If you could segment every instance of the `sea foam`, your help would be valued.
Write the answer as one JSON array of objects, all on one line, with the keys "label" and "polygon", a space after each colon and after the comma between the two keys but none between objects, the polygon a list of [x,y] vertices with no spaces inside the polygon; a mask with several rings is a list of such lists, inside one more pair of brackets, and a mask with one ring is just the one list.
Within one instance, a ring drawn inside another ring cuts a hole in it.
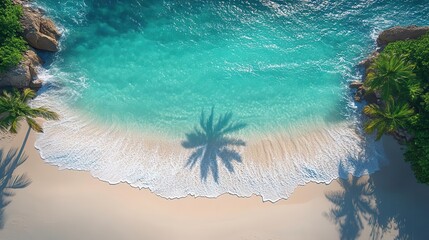
[{"label": "sea foam", "polygon": [[[243,197],[258,195],[265,201],[275,201],[288,198],[296,188],[309,182],[328,183],[339,177],[347,177],[347,172],[358,176],[376,171],[384,158],[382,148],[371,139],[363,138],[358,124],[353,119],[333,124],[324,125],[319,122],[303,123],[292,130],[280,130],[257,135],[247,134],[240,136],[248,144],[239,150],[244,162],[234,164],[235,172],[228,172],[219,162],[219,180],[217,184],[209,175],[206,181],[202,181],[198,167],[190,169],[185,166],[190,152],[181,147],[180,138],[167,138],[140,131],[141,127],[137,125],[106,125],[56,99],[61,98],[56,94],[63,94],[60,87],[55,90],[45,89],[32,104],[39,106],[49,106],[61,114],[61,120],[44,122],[44,133],[39,135],[35,145],[45,161],[62,169],[68,169],[89,171],[96,178],[114,184],[125,182],[134,187],[147,188],[159,196],[170,199],[191,196],[215,197],[227,193]],[[47,88],[55,86],[53,77],[45,74],[44,79],[48,79]]]},{"label": "sea foam", "polygon": [[[313,1],[296,2],[250,1],[230,3],[205,1],[195,4],[179,1],[154,1],[141,5],[139,1],[115,1],[121,8],[112,7],[113,3],[104,1],[69,1],[65,3],[48,0],[37,1],[63,29],[61,52],[54,56],[53,63],[38,74],[46,83],[32,104],[36,106],[48,106],[61,114],[61,120],[44,122],[44,133],[39,135],[35,144],[45,161],[60,168],[89,171],[93,176],[112,184],[125,182],[135,187],[146,188],[164,198],[178,198],[190,195],[212,197],[227,193],[243,196],[260,195],[264,201],[276,201],[290,196],[296,187],[310,182],[327,183],[351,173],[358,176],[376,171],[385,159],[380,143],[362,132],[361,106],[352,102],[346,81],[361,77],[354,65],[371,52],[378,32],[393,25],[421,24],[429,23],[426,18],[429,8],[424,4],[370,1],[346,1],[317,3]],[[218,112],[233,111],[238,120],[246,121],[250,126],[237,136],[246,142],[246,146],[237,149],[243,159],[242,163],[234,162],[234,172],[230,172],[219,162],[219,183],[208,176],[207,181],[202,181],[199,167],[189,168],[185,164],[191,152],[180,146],[187,132],[192,131],[193,120],[197,121],[199,110],[215,105]],[[171,134],[178,129],[184,132]]]}]

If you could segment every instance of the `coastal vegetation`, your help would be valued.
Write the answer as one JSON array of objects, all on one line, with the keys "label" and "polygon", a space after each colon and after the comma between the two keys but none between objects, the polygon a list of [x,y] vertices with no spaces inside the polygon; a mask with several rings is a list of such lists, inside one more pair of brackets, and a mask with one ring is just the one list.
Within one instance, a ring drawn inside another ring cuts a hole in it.
[{"label": "coastal vegetation", "polygon": [[211,173],[215,182],[219,182],[218,165],[218,160],[219,158],[229,172],[234,172],[233,161],[242,162],[242,159],[240,155],[233,147],[245,146],[245,141],[231,137],[229,135],[240,130],[247,126],[246,124],[241,122],[232,122],[232,113],[227,113],[219,116],[216,122],[214,116],[214,108],[212,108],[209,116],[206,118],[204,111],[202,111],[199,124],[199,127],[195,127],[193,132],[186,134],[186,140],[182,142],[182,146],[187,149],[195,149],[188,159],[186,166],[193,168],[197,161],[200,160],[200,172],[202,181],[206,181],[209,173]]},{"label": "coastal vegetation", "polygon": [[54,120],[59,118],[58,114],[43,107],[33,108],[28,105],[28,101],[36,96],[36,94],[33,90],[25,89],[21,91],[15,89],[10,92],[4,91],[2,96],[0,96],[0,131],[4,132],[17,133],[20,126],[20,122],[25,119],[29,127],[27,131],[21,147],[18,153],[16,149],[11,149],[4,159],[2,149],[0,149],[0,229],[2,229],[4,225],[4,208],[11,202],[7,198],[12,196],[15,194],[11,190],[24,188],[32,182],[27,178],[25,174],[19,175],[14,175],[14,170],[28,159],[24,152],[24,148],[26,144],[31,129],[37,132],[42,132],[43,130],[41,126],[36,122],[34,118],[39,117],[50,120]]},{"label": "coastal vegetation", "polygon": [[416,177],[420,182],[429,184],[429,33],[417,39],[400,41],[389,43],[371,65],[368,70],[368,74],[364,84],[365,88],[370,92],[375,92],[380,95],[381,101],[377,104],[370,104],[364,108],[364,113],[370,117],[365,125],[365,129],[368,133],[377,132],[377,140],[385,133],[394,133],[397,135],[405,135],[406,148],[405,160],[410,162]]},{"label": "coastal vegetation", "polygon": [[392,98],[385,102],[385,106],[383,108],[376,104],[371,104],[365,107],[363,111],[367,115],[371,117],[365,124],[365,132],[372,133],[377,131],[376,138],[378,140],[386,133],[392,133],[397,130],[401,128],[405,128],[407,122],[409,118],[413,116],[414,112],[406,103],[396,104]]},{"label": "coastal vegetation", "polygon": [[0,3],[0,65],[0,74],[6,71],[10,68],[17,65],[23,58],[23,53],[27,48],[27,44],[24,40],[20,34],[22,31],[22,27],[20,21],[19,21],[22,14],[22,6],[13,4],[11,0],[1,0]]},{"label": "coastal vegetation", "polygon": [[0,130],[12,133],[17,133],[20,126],[20,121],[25,120],[29,126],[29,130],[32,129],[37,132],[43,132],[43,130],[39,123],[36,122],[35,118],[39,117],[43,118],[47,120],[56,120],[59,118],[58,114],[44,107],[34,108],[28,105],[28,101],[36,96],[36,94],[33,90],[29,89],[25,89],[21,91],[15,89],[10,92],[6,91],[5,90],[0,98]]}]

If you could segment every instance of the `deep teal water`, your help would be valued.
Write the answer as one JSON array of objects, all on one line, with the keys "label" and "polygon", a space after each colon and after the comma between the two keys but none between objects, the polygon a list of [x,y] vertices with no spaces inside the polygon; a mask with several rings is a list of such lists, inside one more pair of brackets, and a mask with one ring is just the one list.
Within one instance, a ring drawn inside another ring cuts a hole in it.
[{"label": "deep teal water", "polygon": [[[381,30],[397,25],[429,25],[429,1],[365,0],[356,1],[338,0],[277,1],[259,0],[240,1],[116,0],[105,1],[97,0],[37,0],[36,4],[42,7],[64,30],[60,52],[47,58],[44,74],[46,85],[35,103],[51,106],[62,114],[62,121],[45,123],[45,133],[40,136],[36,144],[45,160],[60,167],[89,171],[98,178],[114,183],[125,181],[134,186],[147,188],[164,197],[182,197],[188,195],[217,196],[226,192],[242,196],[261,195],[266,200],[276,200],[288,197],[297,186],[312,181],[327,183],[340,176],[339,167],[357,175],[375,171],[383,154],[373,141],[360,137],[358,107],[352,101],[347,82],[360,77],[356,64],[374,50],[376,36]],[[202,109],[209,110],[214,105],[216,113],[233,112],[235,119],[249,124],[241,135],[246,141],[254,143],[261,135],[266,142],[258,149],[244,149],[264,154],[274,162],[267,165],[258,165],[258,156],[248,155],[241,164],[235,163],[235,173],[230,173],[220,167],[220,183],[201,183],[198,171],[184,168],[188,156],[181,151],[166,154],[163,145],[148,145],[143,141],[151,138],[144,132],[159,133],[174,140],[173,148],[180,147],[180,140],[197,122]],[[284,130],[298,132],[300,137],[280,136]],[[319,133],[313,135],[313,129],[320,129]]]}]

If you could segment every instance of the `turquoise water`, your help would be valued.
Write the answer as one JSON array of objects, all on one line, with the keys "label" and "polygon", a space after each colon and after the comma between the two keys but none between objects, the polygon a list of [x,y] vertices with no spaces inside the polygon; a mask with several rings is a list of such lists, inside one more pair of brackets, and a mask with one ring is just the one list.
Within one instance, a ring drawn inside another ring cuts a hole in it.
[{"label": "turquoise water", "polygon": [[[93,142],[100,138],[101,130],[83,132],[93,121],[109,126],[138,126],[141,130],[161,133],[174,138],[183,137],[197,122],[201,110],[215,107],[217,113],[233,112],[236,119],[249,124],[243,132],[267,135],[280,129],[303,130],[307,123],[323,126],[356,121],[356,110],[351,102],[347,82],[359,77],[359,72],[354,66],[374,49],[375,37],[380,30],[396,25],[429,24],[429,5],[427,1],[321,1],[227,1],[189,1],[167,0],[162,1],[116,0],[108,1],[86,0],[66,1],[40,0],[36,1],[65,30],[60,52],[47,64],[48,76],[46,95],[51,97],[45,104],[61,101],[63,105],[57,110],[68,116],[66,111],[77,111],[89,120],[85,124],[66,117],[60,124],[48,124],[46,133],[37,143],[46,160],[62,167],[88,170],[98,177],[110,181],[125,181],[140,187],[153,187],[144,176],[138,184],[125,173],[119,177],[106,176],[104,172],[94,173],[94,165],[83,166],[76,163],[85,159],[99,159],[91,154],[98,146],[85,150],[88,144],[80,146],[80,152],[75,153],[64,144],[55,143],[51,140],[76,142],[71,145],[76,148],[78,142]],[[331,172],[325,176],[311,174],[299,180],[300,176],[292,176],[290,189],[303,182],[314,181],[328,182],[339,175],[334,167],[321,166],[320,171]],[[348,135],[336,130],[334,151],[345,151],[346,155],[338,155],[339,160],[331,160],[336,164],[353,153],[349,144],[365,147],[365,143],[339,139]],[[121,151],[132,144],[123,142],[109,148],[114,151]],[[222,188],[212,195],[224,192],[241,192]],[[80,133],[74,137],[63,128]],[[283,188],[286,182],[280,179],[279,183]],[[334,157],[326,153],[327,160]],[[292,163],[299,166],[299,159]],[[198,191],[186,191],[196,195]]]},{"label": "turquoise water", "polygon": [[72,76],[66,84],[80,93],[78,101],[69,102],[71,106],[91,113],[104,120],[113,118],[118,121],[136,121],[144,126],[173,131],[180,131],[196,121],[201,110],[215,106],[218,112],[231,111],[258,131],[272,125],[289,126],[304,119],[319,117],[328,121],[342,120],[346,116],[343,84],[353,77],[355,63],[372,49],[372,34],[379,29],[398,24],[423,24],[428,22],[429,7],[423,1],[242,1],[68,1],[64,4],[56,1],[38,0],[39,4],[47,8],[67,30],[67,36],[62,45],[63,51],[58,55],[63,61],[54,65]]}]

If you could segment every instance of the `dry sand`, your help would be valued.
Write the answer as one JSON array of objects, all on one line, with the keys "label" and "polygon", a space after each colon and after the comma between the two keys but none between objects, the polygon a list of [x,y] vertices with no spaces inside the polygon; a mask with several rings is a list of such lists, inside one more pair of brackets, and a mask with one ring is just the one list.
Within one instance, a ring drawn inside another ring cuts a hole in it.
[{"label": "dry sand", "polygon": [[[15,191],[16,195],[10,198],[11,202],[5,209],[5,226],[0,232],[0,240],[65,240],[122,239],[126,240],[143,239],[214,239],[218,240],[237,239],[262,240],[273,239],[326,239],[355,238],[366,239],[375,236],[373,229],[385,230],[385,234],[377,236],[386,239],[392,239],[396,236],[415,239],[429,239],[426,216],[429,212],[429,187],[416,183],[409,166],[402,161],[402,153],[397,144],[390,138],[383,139],[391,163],[375,174],[357,179],[335,181],[328,185],[311,183],[298,188],[289,200],[282,200],[275,203],[262,202],[260,197],[243,198],[227,195],[214,199],[188,197],[183,199],[167,200],[159,197],[147,190],[135,189],[126,184],[111,185],[93,178],[89,173],[67,170],[60,170],[43,162],[34,146],[36,134],[31,134],[25,148],[25,152],[29,157],[28,161],[17,169],[16,173],[26,173],[33,183],[29,186]],[[26,131],[22,131],[14,138],[0,138],[0,147],[4,152],[13,147],[17,148],[21,147]],[[355,203],[367,198],[375,210],[371,218]],[[334,206],[333,201],[341,207],[336,217],[329,213]],[[368,190],[369,182],[372,183],[372,193],[364,197],[363,187]],[[333,194],[337,190],[342,194]]]}]

